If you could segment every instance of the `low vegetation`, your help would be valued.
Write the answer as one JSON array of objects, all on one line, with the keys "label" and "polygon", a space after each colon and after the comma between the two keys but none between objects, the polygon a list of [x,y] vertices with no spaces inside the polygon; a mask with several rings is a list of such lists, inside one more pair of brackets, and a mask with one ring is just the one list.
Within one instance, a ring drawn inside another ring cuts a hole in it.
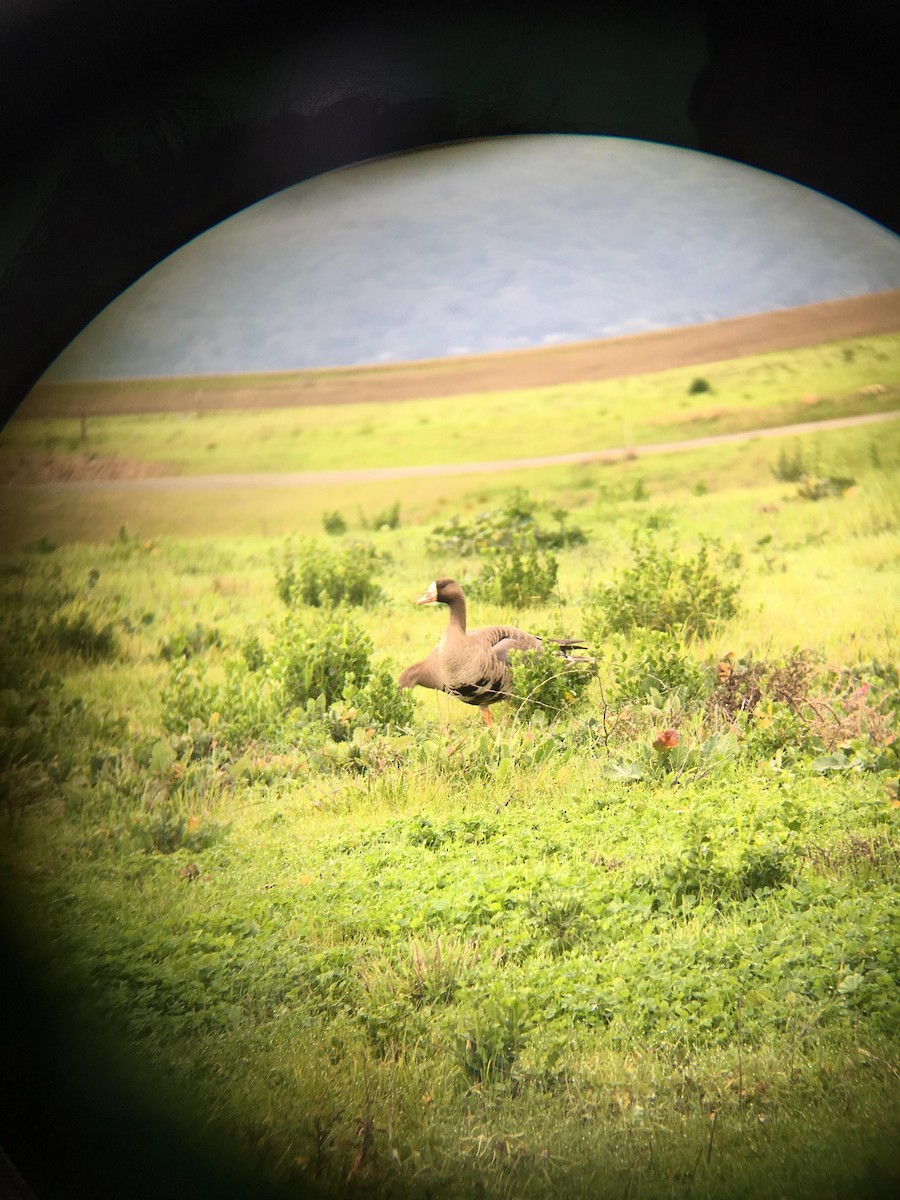
[{"label": "low vegetation", "polygon": [[[55,528],[3,561],[0,771],[4,901],[41,977],[70,1002],[73,1037],[129,1048],[155,1095],[178,1090],[188,1133],[215,1143],[248,1195],[571,1197],[843,1197],[874,1192],[896,1171],[900,942],[897,905],[900,684],[896,646],[898,512],[890,481],[900,462],[896,438],[863,434],[800,442],[570,471],[523,493],[502,476],[467,482],[452,509],[442,494],[341,498],[345,520],[332,499],[304,492],[303,534],[181,539],[123,527],[104,540],[66,542]],[[515,699],[487,730],[473,711],[435,692],[398,692],[395,676],[438,641],[447,613],[412,603],[431,579],[449,572],[467,584],[473,625],[512,618],[546,637],[585,636],[590,660],[567,668],[550,654],[514,662]],[[813,497],[802,484],[815,455],[816,477],[854,477],[854,485]]]}]

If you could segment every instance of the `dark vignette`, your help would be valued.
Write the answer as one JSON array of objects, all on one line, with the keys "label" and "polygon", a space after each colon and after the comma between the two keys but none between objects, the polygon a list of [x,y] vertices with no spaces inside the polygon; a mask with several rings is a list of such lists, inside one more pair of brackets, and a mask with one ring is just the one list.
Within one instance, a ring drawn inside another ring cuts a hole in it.
[{"label": "dark vignette", "polygon": [[[825,192],[900,233],[900,108],[895,101],[900,9],[890,0],[785,0],[774,6],[755,0],[597,0],[592,4],[403,4],[376,11],[371,5],[267,0],[8,0],[0,15],[0,402],[7,417],[58,353],[98,311],[166,254],[227,216],[295,182],[361,159],[454,140],[533,132],[599,133],[681,144],[774,172]],[[72,1044],[67,1008],[33,977],[11,921],[4,922],[0,979],[0,1143],[0,1196],[58,1198],[266,1197],[220,1166],[219,1147],[189,1143],[174,1120],[161,1124],[128,1079],[129,1064]],[[621,65],[625,86],[576,86],[571,68],[575,42],[582,56],[614,35],[630,48]],[[663,65],[698,56],[700,63],[674,110]],[[371,66],[375,48],[397,64],[397,77]],[[891,1181],[873,1177],[867,1195],[887,1195]],[[273,89],[274,63],[283,64]]]}]

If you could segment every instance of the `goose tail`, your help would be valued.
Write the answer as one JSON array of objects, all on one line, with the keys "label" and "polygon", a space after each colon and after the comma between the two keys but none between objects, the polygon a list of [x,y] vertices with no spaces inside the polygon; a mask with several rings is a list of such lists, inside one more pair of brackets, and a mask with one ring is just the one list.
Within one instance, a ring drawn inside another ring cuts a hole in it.
[{"label": "goose tail", "polygon": [[589,655],[572,654],[571,651],[588,649],[587,645],[582,639],[574,638],[550,638],[546,640],[558,647],[560,654],[566,662],[577,663],[595,663],[596,659]]}]

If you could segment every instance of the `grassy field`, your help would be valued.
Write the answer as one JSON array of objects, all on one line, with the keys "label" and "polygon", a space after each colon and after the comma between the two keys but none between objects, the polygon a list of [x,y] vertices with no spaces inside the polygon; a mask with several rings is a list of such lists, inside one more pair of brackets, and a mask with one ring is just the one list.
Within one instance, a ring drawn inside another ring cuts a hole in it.
[{"label": "grassy field", "polygon": [[[45,537],[57,544],[113,541],[123,525],[137,538],[271,537],[323,534],[323,513],[340,511],[351,533],[365,534],[395,504],[401,508],[401,538],[412,538],[416,527],[447,520],[454,512],[487,506],[499,495],[521,486],[543,503],[577,511],[594,510],[599,521],[608,507],[646,488],[649,508],[699,502],[718,535],[726,535],[734,521],[742,528],[759,519],[756,511],[761,504],[781,504],[787,490],[772,474],[780,459],[797,458],[811,473],[841,475],[891,461],[898,444],[896,423],[876,427],[817,432],[802,437],[773,438],[611,464],[590,464],[504,472],[499,475],[426,477],[383,482],[324,484],[309,488],[281,486],[225,486],[186,491],[171,489],[133,491],[112,482],[102,488],[82,491],[40,486],[11,486],[0,490],[0,549],[13,552]],[[873,510],[871,520],[877,524],[880,505],[892,509],[895,494],[885,473],[878,497],[871,493],[859,498],[860,508],[840,507],[841,520],[850,511]],[[695,495],[705,489],[719,498],[715,506]],[[420,554],[417,545],[403,546],[401,553]]]},{"label": "grassy field", "polygon": [[[173,1122],[199,1155],[228,1174],[233,1196],[842,1198],[887,1194],[898,1174],[898,991],[897,621],[900,580],[896,423],[608,465],[326,489],[221,489],[188,493],[22,489],[3,498],[9,522],[3,571],[2,854],[5,910],[40,979],[66,1006],[69,1067],[100,1113],[136,1105],[148,1121]],[[447,615],[412,603],[436,574],[463,579],[475,624],[511,619],[542,632],[585,634],[598,661],[590,679],[560,680],[532,665],[505,717],[486,729],[475,711],[434,692],[396,693],[391,680],[437,641]],[[653,380],[639,429],[697,431],[699,402],[726,406],[738,421],[787,411],[790,390],[845,395],[878,379],[860,344],[851,360],[839,349],[752,363],[706,372],[714,395],[686,395],[695,370]],[[401,427],[418,439],[419,405],[369,413],[371,462],[389,459]],[[160,1195],[178,1195],[157,1142],[135,1138],[132,1169],[163,1173]],[[262,470],[268,412],[256,424],[224,421],[233,455],[242,429]],[[183,469],[206,470],[206,453],[188,420]],[[126,452],[160,454],[168,417]],[[593,427],[619,442],[621,419],[606,415]],[[582,422],[601,400],[573,395]]]},{"label": "grassy field", "polygon": [[623,379],[409,401],[402,404],[351,404],[262,409],[205,414],[192,411],[93,416],[87,419],[13,419],[0,440],[0,469],[10,473],[10,464],[24,456],[71,454],[116,455],[162,465],[172,474],[240,473],[469,462],[566,453],[690,438],[896,408],[900,399],[900,334],[847,340],[799,351],[764,354],[725,363],[663,371]]}]

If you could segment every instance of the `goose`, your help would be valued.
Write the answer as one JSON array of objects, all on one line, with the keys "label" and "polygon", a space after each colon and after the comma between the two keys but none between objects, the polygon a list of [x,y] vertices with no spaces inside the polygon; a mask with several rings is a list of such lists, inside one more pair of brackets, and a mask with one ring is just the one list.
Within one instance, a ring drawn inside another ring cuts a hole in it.
[{"label": "goose", "polygon": [[[445,604],[449,609],[449,623],[439,643],[426,658],[405,668],[397,683],[402,690],[420,686],[445,692],[470,705],[479,706],[485,724],[492,724],[491,705],[512,697],[509,655],[512,650],[542,652],[545,643],[540,638],[512,625],[496,625],[468,631],[465,594],[459,583],[449,577],[433,582],[416,603],[420,605]],[[576,639],[546,639],[553,642],[564,662],[585,661],[572,658],[566,652],[571,649],[584,649],[584,643]]]}]

